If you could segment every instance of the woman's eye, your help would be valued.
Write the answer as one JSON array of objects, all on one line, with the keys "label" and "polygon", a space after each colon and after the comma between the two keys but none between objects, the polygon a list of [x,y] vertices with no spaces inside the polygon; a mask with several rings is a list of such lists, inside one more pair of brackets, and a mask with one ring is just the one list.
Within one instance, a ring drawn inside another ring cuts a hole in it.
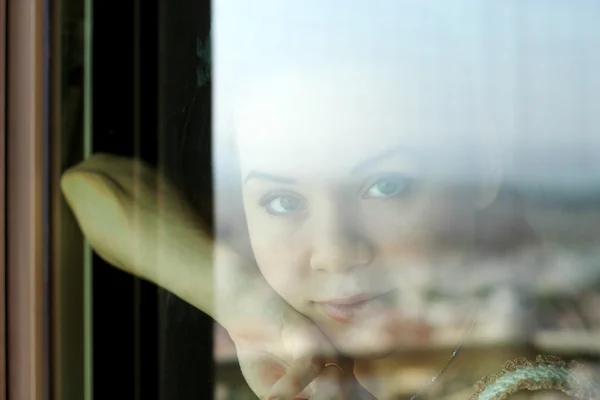
[{"label": "woman's eye", "polygon": [[304,208],[303,201],[295,197],[289,196],[275,196],[277,197],[272,197],[266,200],[263,204],[267,211],[273,214],[285,214],[294,212],[300,210]]},{"label": "woman's eye", "polygon": [[366,198],[390,198],[398,196],[406,192],[410,184],[410,180],[406,178],[395,177],[393,178],[387,178],[381,179],[369,187],[363,197]]}]

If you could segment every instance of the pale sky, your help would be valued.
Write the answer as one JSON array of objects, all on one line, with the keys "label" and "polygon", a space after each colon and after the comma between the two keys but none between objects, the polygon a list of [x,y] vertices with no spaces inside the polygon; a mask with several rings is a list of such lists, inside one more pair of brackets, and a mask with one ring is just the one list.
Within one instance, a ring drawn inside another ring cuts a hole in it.
[{"label": "pale sky", "polygon": [[433,69],[441,80],[466,87],[465,93],[477,96],[477,103],[491,110],[506,133],[504,141],[515,146],[505,156],[509,164],[513,164],[513,179],[532,179],[569,190],[595,191],[600,185],[600,0],[276,0],[219,0],[214,3],[214,67],[216,102],[216,127],[224,126],[235,93],[247,83],[293,65],[317,65],[343,61],[349,63],[364,60],[392,63],[409,76],[420,70]]}]

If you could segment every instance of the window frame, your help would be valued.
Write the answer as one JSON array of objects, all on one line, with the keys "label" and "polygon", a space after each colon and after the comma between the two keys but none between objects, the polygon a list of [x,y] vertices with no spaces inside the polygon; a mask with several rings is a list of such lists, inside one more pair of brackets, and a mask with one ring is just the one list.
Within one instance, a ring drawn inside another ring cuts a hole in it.
[{"label": "window frame", "polygon": [[6,340],[6,289],[5,248],[5,170],[6,165],[5,150],[5,131],[6,83],[5,70],[6,56],[6,4],[5,0],[0,0],[0,122],[0,225],[1,229],[0,250],[0,400],[6,400],[7,363]]},{"label": "window frame", "polygon": [[44,169],[43,139],[45,125],[44,98],[46,91],[44,48],[44,20],[46,4],[44,0],[8,0],[5,5],[7,19],[6,42],[6,73],[7,78],[6,105],[5,189],[6,213],[5,227],[6,239],[6,271],[6,315],[7,385],[6,392],[7,398],[41,400],[45,397],[47,381],[46,377],[47,361],[45,340],[44,235],[43,229]]}]

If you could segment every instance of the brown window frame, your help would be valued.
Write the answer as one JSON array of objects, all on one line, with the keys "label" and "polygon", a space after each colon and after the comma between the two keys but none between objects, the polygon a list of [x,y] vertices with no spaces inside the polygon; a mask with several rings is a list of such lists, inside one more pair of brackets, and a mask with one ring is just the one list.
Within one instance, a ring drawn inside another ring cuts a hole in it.
[{"label": "brown window frame", "polygon": [[24,399],[41,400],[45,397],[44,312],[43,229],[43,171],[44,81],[44,51],[43,46],[44,0],[8,0],[6,4],[7,16],[7,41],[6,68],[7,77],[6,148],[6,283],[7,319],[6,324],[7,342],[7,393],[9,399]]},{"label": "brown window frame", "polygon": [[5,0],[0,0],[0,224],[1,230],[0,237],[0,400],[6,400],[7,363],[6,358],[6,282],[5,255],[5,161],[5,125],[6,87],[5,69],[6,55],[6,4]]},{"label": "brown window frame", "polygon": [[[82,277],[84,245],[83,237],[60,192],[59,180],[64,168],[68,138],[65,134],[81,109],[69,107],[74,101],[64,106],[65,92],[61,81],[64,57],[62,45],[65,20],[73,16],[65,13],[63,0],[54,0],[50,10],[48,0],[0,0],[0,135],[0,166],[0,223],[3,227],[0,254],[3,262],[0,267],[0,400],[15,399],[41,400],[45,398],[80,400],[84,398],[83,319],[83,282]],[[48,43],[53,56],[48,60],[44,47]],[[44,218],[51,226],[44,237]],[[48,28],[47,24],[51,24],[52,37],[47,38]],[[73,100],[73,94],[69,93],[68,99]]]}]

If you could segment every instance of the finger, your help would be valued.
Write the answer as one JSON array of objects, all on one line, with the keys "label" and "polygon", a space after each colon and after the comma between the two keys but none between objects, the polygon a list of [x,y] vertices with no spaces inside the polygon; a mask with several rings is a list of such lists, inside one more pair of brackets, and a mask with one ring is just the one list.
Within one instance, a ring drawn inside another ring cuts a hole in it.
[{"label": "finger", "polygon": [[281,341],[287,353],[297,360],[304,359],[311,356],[318,355],[323,358],[328,357],[335,358],[337,352],[330,342],[316,326],[312,322],[302,319],[285,325],[281,331]]},{"label": "finger", "polygon": [[347,390],[344,386],[344,372],[335,364],[326,364],[321,373],[310,386],[314,394],[309,398],[312,400],[340,400],[349,398],[347,395]]},{"label": "finger", "polygon": [[262,352],[240,351],[238,354],[238,359],[242,373],[247,383],[256,395],[263,397],[272,389],[274,384],[284,376],[289,368],[288,364],[282,360],[270,354]]},{"label": "finger", "polygon": [[277,399],[284,400],[298,398],[306,398],[310,397],[312,391],[307,386],[318,377],[323,369],[324,364],[321,358],[317,357],[307,357],[298,360],[293,363],[282,378],[277,381],[269,393],[266,399]]}]

